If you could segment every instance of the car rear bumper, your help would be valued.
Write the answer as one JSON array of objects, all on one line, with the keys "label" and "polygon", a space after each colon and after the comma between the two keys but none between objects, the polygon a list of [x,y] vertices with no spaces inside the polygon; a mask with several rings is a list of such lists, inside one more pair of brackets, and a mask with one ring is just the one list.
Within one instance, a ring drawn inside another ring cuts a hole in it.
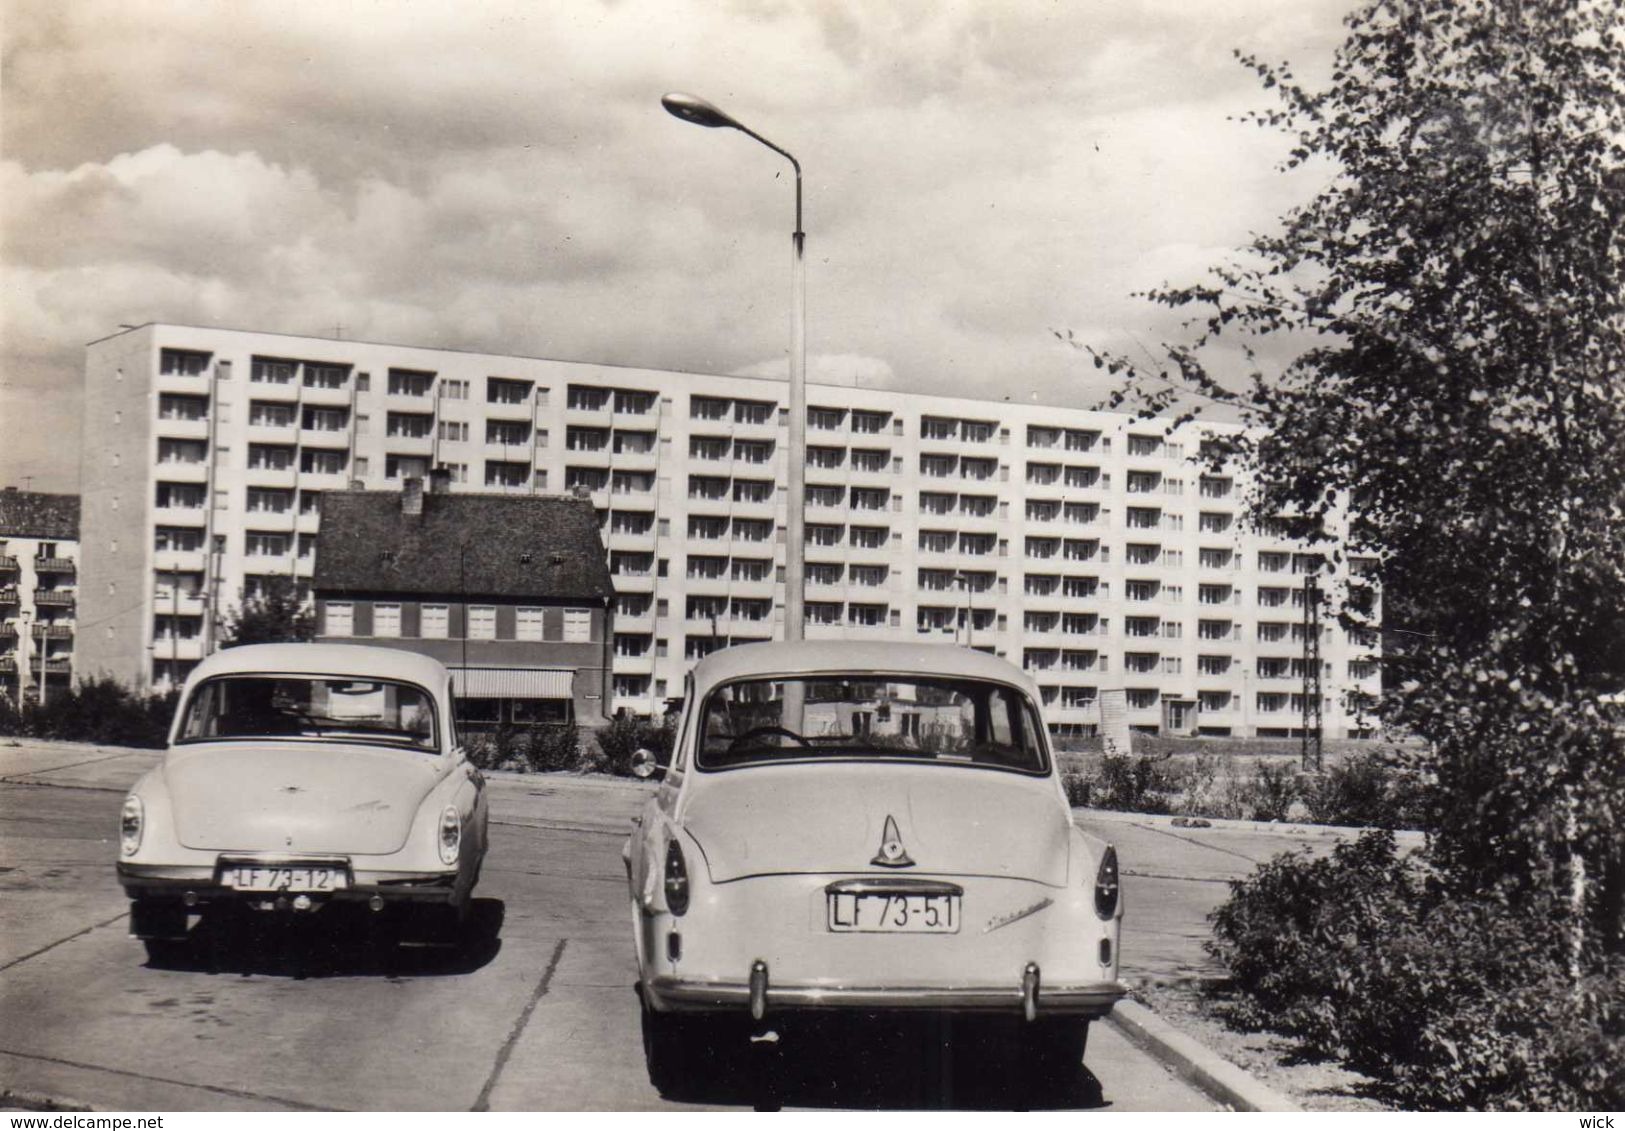
[{"label": "car rear bumper", "polygon": [[[177,898],[192,904],[234,902],[259,902],[276,899],[281,893],[273,891],[241,890],[220,885],[215,867],[144,865],[119,862],[116,867],[119,880],[129,898]],[[454,868],[445,871],[411,872],[355,870],[347,887],[328,893],[309,893],[314,901],[368,901],[377,896],[385,901],[448,902],[452,899],[458,875]]]},{"label": "car rear bumper", "polygon": [[1106,981],[1075,985],[1044,986],[1036,976],[1030,982],[1019,976],[1007,984],[925,985],[846,985],[773,983],[763,971],[759,977],[743,981],[691,980],[672,975],[656,975],[646,984],[657,1009],[690,1012],[747,1010],[758,1016],[768,1011],[825,1010],[939,1010],[1056,1016],[1103,1017],[1128,991],[1120,982]]}]

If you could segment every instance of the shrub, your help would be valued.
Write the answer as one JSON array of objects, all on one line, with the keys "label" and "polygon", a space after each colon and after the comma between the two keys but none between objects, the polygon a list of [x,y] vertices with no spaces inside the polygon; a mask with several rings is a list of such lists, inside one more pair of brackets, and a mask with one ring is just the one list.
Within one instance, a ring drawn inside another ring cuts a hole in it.
[{"label": "shrub", "polygon": [[1261,761],[1257,765],[1249,787],[1241,795],[1245,818],[1258,821],[1278,821],[1286,819],[1298,792],[1295,767],[1286,761],[1277,763]]},{"label": "shrub", "polygon": [[164,748],[178,696],[176,692],[142,694],[132,690],[106,676],[84,680],[73,688],[50,692],[44,706],[24,705],[20,710],[8,701],[0,711],[0,733],[111,745]]},{"label": "shrub", "polygon": [[1401,1105],[1419,1109],[1620,1107],[1625,1079],[1625,985],[1619,966],[1597,963],[1577,995],[1562,964],[1561,915],[1551,909],[1533,920],[1493,896],[1452,895],[1426,865],[1399,855],[1392,832],[1370,832],[1317,861],[1302,853],[1279,856],[1231,886],[1231,897],[1211,916],[1215,933],[1207,949],[1229,967],[1240,996],[1230,1015],[1246,1027],[1271,1029],[1296,1037],[1311,1056],[1334,1057],[1385,1082]]},{"label": "shrub", "polygon": [[1094,804],[1098,808],[1155,814],[1169,813],[1176,784],[1166,765],[1150,756],[1106,755],[1101,760]]},{"label": "shrub", "polygon": [[653,751],[661,765],[669,764],[675,738],[675,720],[669,716],[656,720],[645,716],[617,715],[609,725],[598,732],[596,740],[600,753],[594,768],[617,776],[632,776],[631,766],[634,753],[641,747]]},{"label": "shrub", "polygon": [[1311,819],[1318,823],[1359,827],[1406,828],[1427,827],[1427,789],[1417,777],[1391,766],[1379,750],[1343,759],[1330,765],[1323,774],[1305,780],[1302,797]]},{"label": "shrub", "polygon": [[538,727],[530,731],[524,738],[521,751],[525,769],[535,772],[574,771],[584,768],[578,727],[573,723]]},{"label": "shrub", "polygon": [[1091,801],[1092,784],[1088,777],[1081,773],[1065,773],[1062,778],[1062,782],[1069,805],[1075,808],[1089,806]]}]

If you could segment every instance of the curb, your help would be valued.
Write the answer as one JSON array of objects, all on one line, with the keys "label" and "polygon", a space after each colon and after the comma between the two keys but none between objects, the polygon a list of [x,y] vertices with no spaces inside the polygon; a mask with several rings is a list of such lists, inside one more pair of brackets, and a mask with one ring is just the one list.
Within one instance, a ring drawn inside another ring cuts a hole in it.
[{"label": "curb", "polygon": [[94,1107],[77,1100],[7,1087],[0,1087],[0,1112],[30,1112],[92,1113],[98,1110]]},{"label": "curb", "polygon": [[[1182,818],[1206,821],[1203,825],[1174,825],[1174,821],[1181,818],[1177,815],[1150,814],[1079,807],[1073,807],[1073,814],[1102,822],[1134,824],[1149,828],[1177,829],[1184,832],[1216,832],[1235,831],[1303,838],[1324,838],[1351,839],[1374,829],[1348,826],[1317,825],[1305,822],[1263,822],[1226,818]],[[1396,841],[1402,846],[1421,845],[1427,834],[1418,830],[1395,830]]]},{"label": "curb", "polygon": [[1157,1058],[1178,1075],[1210,1096],[1238,1111],[1263,1112],[1301,1112],[1301,1108],[1280,1093],[1173,1027],[1139,1003],[1125,999],[1118,1002],[1106,1018],[1134,1044]]}]

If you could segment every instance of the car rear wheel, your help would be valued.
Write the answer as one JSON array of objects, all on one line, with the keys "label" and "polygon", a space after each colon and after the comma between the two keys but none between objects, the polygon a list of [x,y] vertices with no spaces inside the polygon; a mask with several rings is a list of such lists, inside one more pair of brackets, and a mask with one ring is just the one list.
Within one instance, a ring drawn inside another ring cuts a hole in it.
[{"label": "car rear wheel", "polygon": [[647,1071],[650,1081],[659,1092],[665,1094],[675,1089],[685,1076],[694,1048],[697,1029],[696,1018],[680,1014],[656,1012],[644,1001],[641,1011],[642,1037]]},{"label": "car rear wheel", "polygon": [[1057,1087],[1074,1078],[1081,1068],[1086,1049],[1090,1020],[1069,1017],[1051,1017],[1023,1023],[1019,1026],[1015,1050],[1029,1084],[1039,1090]]},{"label": "car rear wheel", "polygon": [[141,896],[131,900],[129,934],[140,939],[154,941],[183,941],[187,935],[187,909],[180,900]]}]

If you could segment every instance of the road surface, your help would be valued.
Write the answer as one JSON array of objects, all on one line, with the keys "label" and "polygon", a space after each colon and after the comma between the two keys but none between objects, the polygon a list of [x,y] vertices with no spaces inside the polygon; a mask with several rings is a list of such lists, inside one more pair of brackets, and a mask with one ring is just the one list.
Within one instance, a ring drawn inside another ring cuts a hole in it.
[{"label": "road surface", "polygon": [[[201,928],[194,946],[176,960],[156,966],[126,933],[127,906],[112,869],[121,793],[153,758],[150,753],[65,745],[0,746],[0,1088],[22,1096],[54,1096],[114,1110],[452,1109],[509,1110],[783,1107],[1075,1107],[1114,1110],[1207,1110],[1215,1106],[1105,1024],[1094,1024],[1083,1066],[1045,1095],[1017,1091],[1005,1073],[965,1052],[950,1060],[942,1052],[965,1044],[928,1023],[831,1024],[814,1033],[788,1031],[773,1052],[729,1041],[682,1093],[664,1098],[649,1084],[642,1059],[621,845],[647,790],[637,783],[557,776],[493,778],[492,844],[479,893],[474,942],[461,953],[378,945],[364,911],[342,921],[325,912],[284,925],[267,918],[234,933]],[[1124,973],[1200,973],[1202,917],[1224,894],[1223,880],[1286,846],[1280,838],[1242,838],[1218,845],[1117,820],[1097,827],[1117,842],[1129,877]]]}]

